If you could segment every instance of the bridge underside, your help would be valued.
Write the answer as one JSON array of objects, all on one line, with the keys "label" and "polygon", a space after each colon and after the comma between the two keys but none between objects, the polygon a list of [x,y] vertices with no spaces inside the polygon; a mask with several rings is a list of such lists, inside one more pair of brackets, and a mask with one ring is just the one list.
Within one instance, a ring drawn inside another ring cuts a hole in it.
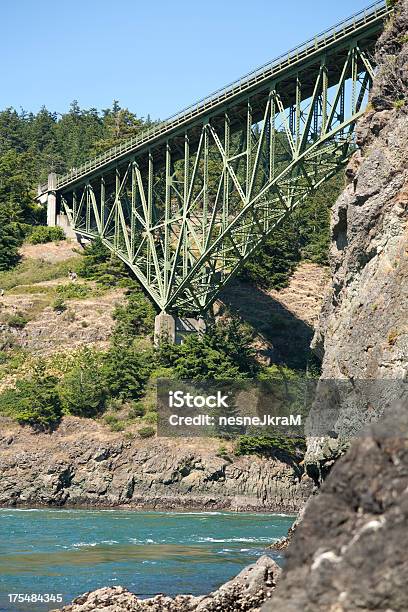
[{"label": "bridge underside", "polygon": [[177,129],[80,179],[57,189],[57,208],[68,216],[69,222],[76,233],[91,239],[97,236],[130,267],[160,311],[192,315],[204,312],[215,299],[222,288],[282,220],[345,165],[354,148],[353,135],[356,120],[364,110],[374,71],[371,56],[380,29],[377,24],[327,47],[319,48],[307,58],[274,75]]}]

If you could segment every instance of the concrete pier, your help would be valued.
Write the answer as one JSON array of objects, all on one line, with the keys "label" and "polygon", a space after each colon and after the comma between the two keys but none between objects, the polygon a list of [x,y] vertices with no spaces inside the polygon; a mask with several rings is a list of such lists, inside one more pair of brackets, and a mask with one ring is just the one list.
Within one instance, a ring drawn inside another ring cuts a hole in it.
[{"label": "concrete pier", "polygon": [[47,204],[47,226],[56,226],[57,222],[57,216],[56,193],[56,174],[51,172],[48,176],[48,181]]},{"label": "concrete pier", "polygon": [[182,344],[186,337],[193,333],[204,333],[206,329],[206,325],[203,318],[181,317],[173,317],[172,315],[165,313],[160,313],[155,319],[154,341],[156,346],[160,344],[160,342],[168,342],[178,344]]},{"label": "concrete pier", "polygon": [[161,313],[155,317],[154,342],[157,347],[161,342],[176,343],[176,323],[175,319],[172,315],[165,313]]}]

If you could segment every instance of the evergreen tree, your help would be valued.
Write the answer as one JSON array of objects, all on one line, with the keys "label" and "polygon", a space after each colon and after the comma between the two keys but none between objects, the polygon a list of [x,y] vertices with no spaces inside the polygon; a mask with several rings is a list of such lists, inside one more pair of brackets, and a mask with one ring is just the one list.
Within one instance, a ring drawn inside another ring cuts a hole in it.
[{"label": "evergreen tree", "polygon": [[103,411],[108,394],[106,380],[103,368],[103,364],[101,356],[95,351],[85,348],[77,358],[76,363],[73,369],[67,373],[59,387],[59,391],[64,411],[69,414],[85,417],[94,417],[98,415]]},{"label": "evergreen tree", "polygon": [[9,399],[10,405],[13,406],[11,414],[15,417],[18,422],[22,424],[27,424],[40,429],[48,429],[56,425],[59,421],[62,415],[62,408],[61,403],[57,389],[57,378],[46,373],[44,364],[40,362],[35,368],[31,378],[17,381],[15,389],[11,390]]},{"label": "evergreen tree", "polygon": [[9,269],[17,263],[19,259],[18,249],[21,242],[20,238],[21,234],[16,223],[12,223],[10,220],[11,216],[10,205],[0,204],[0,271],[4,271]]},{"label": "evergreen tree", "polygon": [[105,375],[109,392],[112,397],[118,398],[126,400],[133,399],[138,399],[142,395],[151,370],[152,364],[151,356],[138,350],[129,339],[121,339],[115,338],[112,347],[105,357],[104,374]]}]

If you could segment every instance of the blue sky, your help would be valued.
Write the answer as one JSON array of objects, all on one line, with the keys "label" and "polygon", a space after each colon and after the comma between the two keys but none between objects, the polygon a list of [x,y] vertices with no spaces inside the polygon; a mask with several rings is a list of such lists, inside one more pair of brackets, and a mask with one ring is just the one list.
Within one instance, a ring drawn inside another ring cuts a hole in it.
[{"label": "blue sky", "polygon": [[162,119],[228,83],[369,4],[370,0],[343,0],[337,3],[326,0],[293,0],[284,2],[272,0],[5,0],[0,9],[2,32],[0,43],[1,70],[0,109],[10,106],[36,112],[43,104],[52,111],[65,112],[72,100],[77,99],[81,107],[107,108],[115,98],[138,115]]}]

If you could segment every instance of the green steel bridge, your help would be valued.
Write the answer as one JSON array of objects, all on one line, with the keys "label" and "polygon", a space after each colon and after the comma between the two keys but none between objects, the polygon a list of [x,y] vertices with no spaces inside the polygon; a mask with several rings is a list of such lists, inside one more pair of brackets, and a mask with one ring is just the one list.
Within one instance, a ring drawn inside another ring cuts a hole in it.
[{"label": "green steel bridge", "polygon": [[77,235],[91,240],[97,237],[129,266],[161,313],[197,315],[206,311],[226,284],[282,220],[345,165],[355,147],[353,140],[356,121],[365,109],[375,70],[373,55],[375,45],[390,11],[384,2],[377,2],[366,9],[157,125],[62,176],[51,175],[42,195],[48,204],[48,224],[68,224]]}]

